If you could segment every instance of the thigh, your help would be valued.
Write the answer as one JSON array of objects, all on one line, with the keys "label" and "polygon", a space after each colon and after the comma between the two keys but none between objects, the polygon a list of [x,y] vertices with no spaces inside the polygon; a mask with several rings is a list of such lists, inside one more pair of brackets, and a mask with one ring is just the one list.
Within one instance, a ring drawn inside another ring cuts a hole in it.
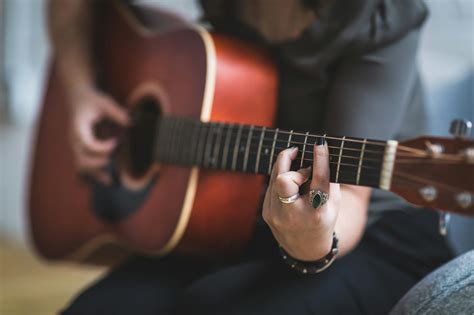
[{"label": "thigh", "polygon": [[67,315],[79,315],[112,314],[116,315],[127,314],[172,314],[174,309],[178,292],[202,271],[202,267],[172,258],[159,259],[140,257],[134,257],[107,274],[101,279],[78,295],[62,314]]},{"label": "thigh", "polygon": [[[328,270],[316,275],[300,275],[283,264],[278,256],[257,259],[224,268],[200,278],[185,289],[179,300],[180,307],[178,314],[188,314],[192,311],[196,314],[386,314],[409,289],[426,273],[451,257],[443,239],[437,235],[436,215],[428,212],[402,213],[397,212],[386,216],[374,225],[369,228],[360,245],[354,251],[338,260]],[[271,247],[277,244],[266,244]]]}]

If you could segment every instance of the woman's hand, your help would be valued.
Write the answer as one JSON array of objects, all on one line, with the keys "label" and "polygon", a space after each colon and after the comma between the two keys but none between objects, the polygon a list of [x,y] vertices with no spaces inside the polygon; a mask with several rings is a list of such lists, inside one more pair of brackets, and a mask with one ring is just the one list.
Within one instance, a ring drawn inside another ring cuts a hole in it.
[{"label": "woman's hand", "polygon": [[[274,236],[281,246],[293,257],[300,260],[309,261],[319,260],[329,253],[332,245],[332,238],[340,206],[341,194],[339,184],[329,184],[329,154],[327,144],[314,146],[313,153],[314,159],[312,168],[302,169],[296,172],[290,170],[291,163],[296,157],[298,152],[297,148],[291,148],[281,152],[273,168],[268,189],[265,198],[263,208],[263,217],[272,230]],[[309,187],[330,194],[327,202],[317,209],[313,208],[307,196],[301,196],[295,202],[287,204],[280,202],[279,197],[285,198],[297,194],[300,186],[308,180],[312,172],[312,179]]]},{"label": "woman's hand", "polygon": [[129,122],[128,116],[125,110],[118,105],[112,98],[92,87],[77,88],[71,92],[69,97],[71,106],[71,143],[77,170],[81,173],[89,176],[105,184],[109,184],[111,180],[109,175],[103,170],[104,166],[108,163],[110,154],[117,145],[117,139],[100,140],[96,138],[94,131],[95,125],[100,121],[107,118],[121,126],[127,126]]}]

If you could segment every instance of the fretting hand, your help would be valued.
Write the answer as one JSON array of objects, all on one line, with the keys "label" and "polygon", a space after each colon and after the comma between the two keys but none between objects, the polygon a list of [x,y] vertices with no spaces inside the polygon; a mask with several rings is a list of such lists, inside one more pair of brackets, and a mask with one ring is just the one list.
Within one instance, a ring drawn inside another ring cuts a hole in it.
[{"label": "fretting hand", "polygon": [[[334,230],[340,206],[341,194],[339,184],[330,184],[329,179],[329,154],[327,144],[314,145],[313,154],[314,158],[312,168],[307,168],[296,171],[290,171],[291,163],[296,157],[298,152],[297,148],[286,149],[280,153],[273,168],[263,207],[263,217],[272,230],[274,236],[279,243],[291,256],[300,260],[311,261],[318,260],[327,255],[331,248]],[[308,196],[298,196],[299,189],[310,177],[312,172],[312,177],[310,188],[315,191],[327,192],[330,198],[316,210],[311,203]]]}]

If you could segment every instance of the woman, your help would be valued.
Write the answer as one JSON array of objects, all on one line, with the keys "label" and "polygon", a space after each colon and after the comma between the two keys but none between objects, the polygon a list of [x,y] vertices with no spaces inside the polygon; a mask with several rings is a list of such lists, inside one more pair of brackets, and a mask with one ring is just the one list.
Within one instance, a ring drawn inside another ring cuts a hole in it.
[{"label": "woman", "polygon": [[[438,232],[435,213],[412,209],[398,198],[362,187],[329,184],[328,147],[322,140],[314,149],[313,169],[289,170],[297,151],[289,149],[280,153],[272,171],[262,208],[263,217],[245,254],[239,260],[211,264],[173,257],[162,259],[135,257],[118,267],[81,294],[63,314],[172,314],[266,314],[349,313],[374,314],[387,313],[403,294],[425,274],[452,256]],[[206,18],[216,30],[267,46],[276,57],[280,78],[277,126],[286,129],[310,130],[368,138],[392,138],[421,133],[423,110],[415,60],[420,27],[427,15],[422,1],[407,0],[309,1],[294,0],[278,1],[244,1],[201,0]],[[103,169],[117,140],[99,141],[93,137],[92,127],[95,121],[107,117],[124,126],[129,123],[127,115],[113,100],[95,87],[95,75],[91,60],[89,43],[92,5],[79,0],[51,1],[50,30],[64,84],[71,103],[73,146],[78,170],[106,183],[111,181]],[[299,187],[309,179],[312,199],[298,195]],[[338,251],[338,259],[330,266]]]}]

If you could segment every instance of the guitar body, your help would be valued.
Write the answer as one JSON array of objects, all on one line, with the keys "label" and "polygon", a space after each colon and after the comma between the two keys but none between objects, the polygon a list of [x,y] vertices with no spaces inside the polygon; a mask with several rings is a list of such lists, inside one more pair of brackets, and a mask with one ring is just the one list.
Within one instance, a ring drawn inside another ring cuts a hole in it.
[{"label": "guitar body", "polygon": [[[169,165],[156,165],[156,179],[145,199],[125,217],[113,222],[99,219],[94,210],[92,186],[81,181],[75,170],[69,139],[69,124],[68,105],[53,61],[39,122],[31,172],[29,203],[29,214],[33,244],[39,253],[49,259],[69,259],[92,262],[101,262],[103,257],[125,253],[128,248],[142,253],[163,255],[172,252],[196,255],[223,254],[243,247],[251,235],[257,214],[264,182],[264,176],[202,170],[197,168]],[[160,20],[160,13],[147,13],[150,21],[173,21],[164,27],[145,26],[119,4],[110,7],[101,18],[96,48],[97,63],[106,91],[122,104],[131,110],[146,98],[160,113],[193,117],[205,121],[226,121],[267,126],[272,126],[276,108],[277,75],[268,56],[261,49],[187,25],[166,15]]]}]

